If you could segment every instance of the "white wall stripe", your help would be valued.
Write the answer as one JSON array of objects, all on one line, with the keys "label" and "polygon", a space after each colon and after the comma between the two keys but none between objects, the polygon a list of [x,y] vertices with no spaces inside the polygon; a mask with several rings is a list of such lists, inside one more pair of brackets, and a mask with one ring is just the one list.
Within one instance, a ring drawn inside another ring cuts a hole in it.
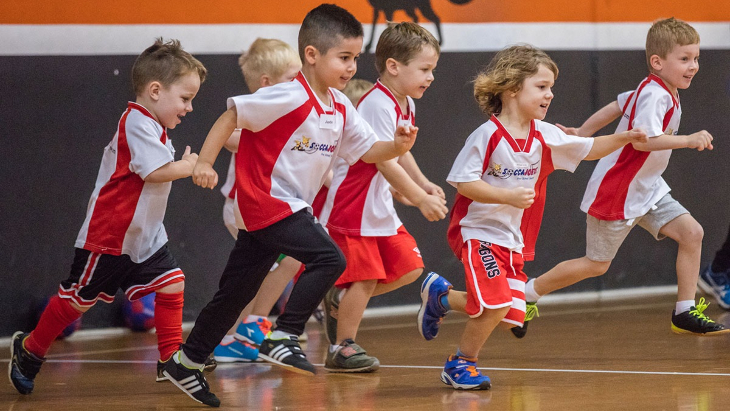
[{"label": "white wall stripe", "polygon": [[[152,43],[155,37],[178,38],[189,52],[201,54],[236,54],[247,48],[256,37],[278,38],[296,47],[299,24],[215,24],[211,25],[0,25],[0,56],[53,55],[136,55]],[[443,52],[470,52],[499,50],[510,44],[525,42],[547,50],[642,50],[650,23],[581,23],[554,22],[550,23],[450,23],[441,25],[444,37]],[[730,49],[730,22],[691,22],[701,35],[703,49]],[[365,41],[369,40],[370,26],[365,26]],[[434,25],[425,22],[424,27],[434,32]],[[376,27],[378,33],[384,29],[384,24]]]}]

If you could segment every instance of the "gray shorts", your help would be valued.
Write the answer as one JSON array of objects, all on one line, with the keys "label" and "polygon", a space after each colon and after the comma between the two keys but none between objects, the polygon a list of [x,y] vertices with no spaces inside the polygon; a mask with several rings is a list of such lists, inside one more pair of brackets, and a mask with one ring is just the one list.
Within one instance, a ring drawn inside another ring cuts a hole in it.
[{"label": "gray shorts", "polygon": [[619,248],[632,228],[637,224],[649,232],[657,240],[663,240],[666,236],[660,233],[661,228],[681,215],[690,213],[684,207],[669,194],[665,194],[646,215],[634,219],[624,220],[614,220],[610,221],[600,220],[590,215],[587,216],[586,245],[586,257],[593,261],[605,262],[613,260]]}]

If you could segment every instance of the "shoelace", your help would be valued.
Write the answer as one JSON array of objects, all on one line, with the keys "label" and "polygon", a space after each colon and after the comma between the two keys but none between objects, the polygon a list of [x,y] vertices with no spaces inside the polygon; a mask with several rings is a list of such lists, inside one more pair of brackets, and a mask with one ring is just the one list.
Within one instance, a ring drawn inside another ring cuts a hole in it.
[{"label": "shoelace", "polygon": [[526,306],[525,321],[529,321],[533,319],[536,315],[537,316],[539,317],[539,313],[538,308],[536,304],[529,304]]},{"label": "shoelace", "polygon": [[705,297],[701,297],[695,308],[695,309],[689,311],[690,314],[696,317],[709,323],[713,323],[715,322],[708,317],[702,312],[711,304],[708,302],[706,303]]}]

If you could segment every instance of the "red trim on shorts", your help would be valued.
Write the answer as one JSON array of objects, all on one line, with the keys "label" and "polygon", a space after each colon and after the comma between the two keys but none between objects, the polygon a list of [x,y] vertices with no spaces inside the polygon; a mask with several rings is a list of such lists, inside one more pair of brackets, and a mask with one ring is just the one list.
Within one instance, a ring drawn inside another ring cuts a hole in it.
[{"label": "red trim on shorts", "polygon": [[149,283],[144,285],[138,285],[128,288],[124,293],[131,302],[153,292],[163,287],[184,281],[185,277],[181,269],[176,268],[162,274]]}]

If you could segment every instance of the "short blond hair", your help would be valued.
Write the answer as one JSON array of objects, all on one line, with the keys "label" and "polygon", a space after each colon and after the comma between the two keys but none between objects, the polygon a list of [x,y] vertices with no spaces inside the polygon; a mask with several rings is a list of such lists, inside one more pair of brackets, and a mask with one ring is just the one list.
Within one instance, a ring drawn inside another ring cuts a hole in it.
[{"label": "short blond hair", "polygon": [[351,79],[346,86],[342,91],[345,95],[351,101],[354,106],[358,106],[357,105],[362,96],[372,88],[374,84],[368,80],[360,79]]},{"label": "short blond hair", "polygon": [[525,79],[534,75],[538,72],[540,64],[544,66],[554,73],[554,78],[557,79],[559,71],[557,65],[545,52],[530,45],[525,44],[512,46],[497,53],[484,71],[479,74],[474,81],[474,96],[481,110],[487,115],[498,114],[502,111],[502,93],[509,91],[516,92],[520,90]]},{"label": "short blond hair", "polygon": [[283,75],[291,64],[297,64],[301,66],[301,62],[298,55],[291,46],[281,40],[273,39],[257,38],[251,45],[248,50],[239,57],[239,63],[245,80],[249,90],[253,91],[260,87],[259,83],[261,76],[268,75],[275,78]]},{"label": "short blond hair", "polygon": [[438,42],[435,38],[429,31],[417,24],[412,22],[403,22],[399,23],[390,23],[380,36],[376,47],[375,56],[375,65],[377,70],[381,75],[386,69],[386,61],[390,58],[407,65],[426,46],[431,46],[439,56],[440,52],[440,47]]},{"label": "short blond hair", "polygon": [[646,57],[649,70],[652,71],[651,62],[651,56],[656,55],[664,60],[676,45],[682,46],[694,44],[699,44],[700,40],[699,34],[692,26],[685,22],[672,17],[667,19],[656,20],[652,25],[648,32],[646,40]]}]

